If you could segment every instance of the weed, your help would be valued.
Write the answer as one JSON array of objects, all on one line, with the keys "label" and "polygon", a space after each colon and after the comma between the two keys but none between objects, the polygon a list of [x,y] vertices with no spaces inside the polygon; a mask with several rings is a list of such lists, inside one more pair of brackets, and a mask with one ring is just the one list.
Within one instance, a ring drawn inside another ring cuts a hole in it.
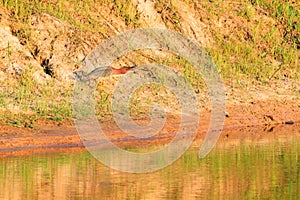
[{"label": "weed", "polygon": [[110,3],[113,3],[113,9],[117,14],[119,16],[123,17],[127,26],[132,25],[135,27],[138,27],[139,25],[139,14],[136,8],[136,6],[134,6],[132,1],[120,0],[114,0]]},{"label": "weed", "polygon": [[181,31],[181,22],[180,24],[181,19],[180,16],[176,10],[175,6],[174,5],[174,1],[166,0],[158,0],[155,4],[155,8],[157,11],[157,12],[161,14],[162,18],[162,19],[167,26],[168,28],[172,28],[178,31]]}]

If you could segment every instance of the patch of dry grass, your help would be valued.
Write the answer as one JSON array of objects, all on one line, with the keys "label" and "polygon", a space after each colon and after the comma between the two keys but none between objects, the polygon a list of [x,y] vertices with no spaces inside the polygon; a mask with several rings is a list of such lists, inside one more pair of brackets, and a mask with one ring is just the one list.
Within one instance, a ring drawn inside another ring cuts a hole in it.
[{"label": "patch of dry grass", "polygon": [[[265,84],[270,81],[286,78],[300,79],[299,51],[300,45],[299,4],[295,1],[272,0],[214,1],[207,0],[203,1],[191,0],[177,1],[163,0],[156,0],[155,8],[168,28],[178,31],[182,31],[182,20],[183,16],[179,14],[180,5],[184,3],[199,14],[199,20],[208,26],[212,36],[212,45],[207,48],[214,60],[223,79],[226,84],[236,84],[240,87],[244,87],[243,82],[251,85],[254,81],[259,84]],[[118,32],[117,25],[124,26],[126,30],[145,26],[140,20],[140,15],[133,1],[113,0],[94,1],[56,0],[31,1],[27,0],[2,0],[0,5],[11,13],[10,20],[12,29],[19,40],[30,48],[30,41],[33,36],[30,32],[31,25],[28,19],[33,15],[39,15],[47,13],[69,24],[76,32],[78,45],[83,45],[95,34],[99,35],[99,40],[112,36]],[[32,82],[32,71],[27,70],[18,78],[12,77],[1,80],[3,85],[0,96],[0,107],[3,111],[0,115],[0,119],[8,123],[20,126],[31,126],[30,122],[41,117],[54,120],[68,119],[72,118],[72,84],[63,84],[54,79],[36,87],[37,83]],[[169,54],[165,56],[151,52],[141,51],[132,53],[117,61],[130,65],[148,63],[158,63],[170,66],[185,76],[197,92],[205,92],[205,86],[199,73],[188,63],[183,59]],[[95,95],[97,99],[97,112],[101,119],[111,112],[111,90],[117,80],[109,79],[100,85]],[[138,105],[144,99],[140,99],[141,93],[145,93],[142,89],[136,93],[131,106],[132,114],[146,113],[148,108]],[[144,89],[151,90],[148,95],[153,97],[153,94],[164,93],[160,87],[152,86]],[[153,104],[155,99],[165,103],[165,97],[158,97],[143,103]],[[103,16],[102,12],[107,12],[107,16],[111,17],[111,21]],[[4,50],[9,55],[11,50],[9,46]],[[86,37],[80,37],[83,32]],[[15,30],[13,26],[18,26]]]}]

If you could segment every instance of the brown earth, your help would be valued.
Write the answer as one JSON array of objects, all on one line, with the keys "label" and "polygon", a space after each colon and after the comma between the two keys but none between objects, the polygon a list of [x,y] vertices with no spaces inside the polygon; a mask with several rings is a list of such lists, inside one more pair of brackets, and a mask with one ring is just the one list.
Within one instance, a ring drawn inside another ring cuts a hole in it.
[{"label": "brown earth", "polygon": [[[13,17],[13,13],[4,8],[0,7],[0,79],[1,86],[0,91],[11,91],[11,85],[15,84],[23,72],[32,67],[34,72],[33,77],[40,84],[45,83],[50,80],[55,80],[55,87],[63,89],[72,87],[71,73],[78,69],[83,59],[104,39],[124,31],[133,29],[132,25],[127,25],[124,19],[114,12],[114,3],[108,6],[96,7],[90,10],[89,18],[99,20],[100,25],[96,31],[80,30],[69,22],[57,18],[47,13],[33,14],[28,17],[28,24],[24,24]],[[264,86],[260,83],[250,80],[241,79],[239,85],[233,80],[226,80],[227,110],[228,116],[225,121],[224,129],[221,135],[220,142],[230,138],[242,139],[249,138],[254,140],[260,137],[267,137],[272,135],[276,137],[286,133],[292,129],[299,129],[300,117],[300,80],[289,80],[289,72],[298,69],[289,66],[280,73],[275,72]],[[217,48],[214,39],[214,29],[219,29],[225,40],[229,38],[235,41],[247,42],[255,35],[251,29],[251,23],[258,24],[259,19],[265,26],[260,29],[257,46],[264,52],[271,48],[263,37],[279,23],[271,17],[261,8],[255,10],[252,20],[236,15],[236,11],[242,10],[241,3],[229,2],[227,6],[234,8],[230,13],[224,12],[214,18],[204,7],[211,7],[210,3],[204,3],[198,2],[194,4],[192,9],[183,2],[173,6],[176,12],[170,12],[170,5],[155,4],[151,1],[134,0],[133,4],[139,14],[141,27],[163,27],[177,30],[194,39],[204,47]],[[33,123],[34,129],[13,127],[5,124],[0,124],[0,152],[1,156],[30,154],[36,152],[78,151],[84,148],[72,121],[66,121],[60,122],[44,120],[39,120]],[[125,140],[129,137],[120,131],[114,123],[108,122],[102,125],[109,138],[115,140],[118,145],[124,147],[133,147],[163,144],[170,141],[178,126],[178,116],[172,115],[164,128],[153,140],[142,141],[138,140]],[[207,100],[199,95],[199,101],[203,104],[197,138],[204,138],[209,123],[210,109],[206,104]],[[24,110],[19,110],[14,105],[16,97],[10,94],[8,98],[10,103],[4,108],[0,107],[0,112],[24,113]],[[280,70],[280,62],[274,57],[267,54],[266,61],[269,65],[273,65]],[[114,63],[117,67],[123,65],[133,65],[132,60],[125,58]],[[74,14],[73,19],[87,21],[81,15]],[[277,79],[272,79],[275,74],[283,74],[284,76],[278,75]],[[273,34],[282,34],[281,29]],[[232,60],[238,59],[232,56]],[[180,20],[179,24],[174,22]]]},{"label": "brown earth", "polygon": [[[279,137],[294,130],[299,133],[300,127],[300,105],[298,99],[282,99],[272,100],[250,101],[250,103],[242,103],[234,105],[228,105],[227,110],[228,116],[226,117],[224,127],[219,142],[230,139],[240,140],[246,138],[250,140],[256,140],[262,137],[267,137],[271,135],[274,137]],[[12,127],[7,125],[1,124],[0,129],[0,148],[1,156],[21,155],[25,155],[38,152],[54,152],[79,151],[85,149],[73,123],[69,121],[60,122],[48,121],[40,121],[34,125],[38,128],[33,129]],[[174,115],[169,117],[165,126],[162,131],[155,136],[152,140],[146,140],[133,139],[124,133],[112,122],[102,123],[101,125],[107,137],[113,141],[117,145],[121,147],[130,147],[155,146],[167,143],[171,141],[178,128],[179,122],[179,116]],[[209,109],[205,109],[201,112],[200,125],[198,129],[197,138],[201,140],[205,137],[209,122],[210,113]]]}]

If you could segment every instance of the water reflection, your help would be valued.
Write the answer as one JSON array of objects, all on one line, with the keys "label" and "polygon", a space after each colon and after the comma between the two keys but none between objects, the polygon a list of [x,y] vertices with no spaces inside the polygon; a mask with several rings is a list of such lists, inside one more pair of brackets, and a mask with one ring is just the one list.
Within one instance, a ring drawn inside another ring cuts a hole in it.
[{"label": "water reflection", "polygon": [[199,146],[193,147],[172,165],[155,173],[141,174],[134,174],[124,173],[109,169],[90,156],[88,152],[35,155],[23,157],[16,157],[4,158],[0,160],[0,199],[118,199],[217,199],[221,198],[230,199],[274,199],[283,198],[296,199],[300,186],[300,136],[293,135],[287,140],[276,140],[265,143],[253,143],[245,141],[240,144],[222,142],[206,158],[199,160],[198,155]]}]

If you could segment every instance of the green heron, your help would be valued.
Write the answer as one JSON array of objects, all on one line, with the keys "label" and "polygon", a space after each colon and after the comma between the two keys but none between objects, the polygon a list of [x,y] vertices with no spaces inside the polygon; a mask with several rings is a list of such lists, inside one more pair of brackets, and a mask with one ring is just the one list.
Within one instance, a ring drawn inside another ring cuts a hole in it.
[{"label": "green heron", "polygon": [[125,66],[121,68],[118,69],[114,68],[107,66],[109,67],[99,67],[95,69],[86,75],[83,71],[78,71],[74,72],[75,78],[81,81],[88,81],[95,80],[101,76],[104,77],[120,75],[126,74],[126,73],[135,69],[137,67],[135,66]]}]

